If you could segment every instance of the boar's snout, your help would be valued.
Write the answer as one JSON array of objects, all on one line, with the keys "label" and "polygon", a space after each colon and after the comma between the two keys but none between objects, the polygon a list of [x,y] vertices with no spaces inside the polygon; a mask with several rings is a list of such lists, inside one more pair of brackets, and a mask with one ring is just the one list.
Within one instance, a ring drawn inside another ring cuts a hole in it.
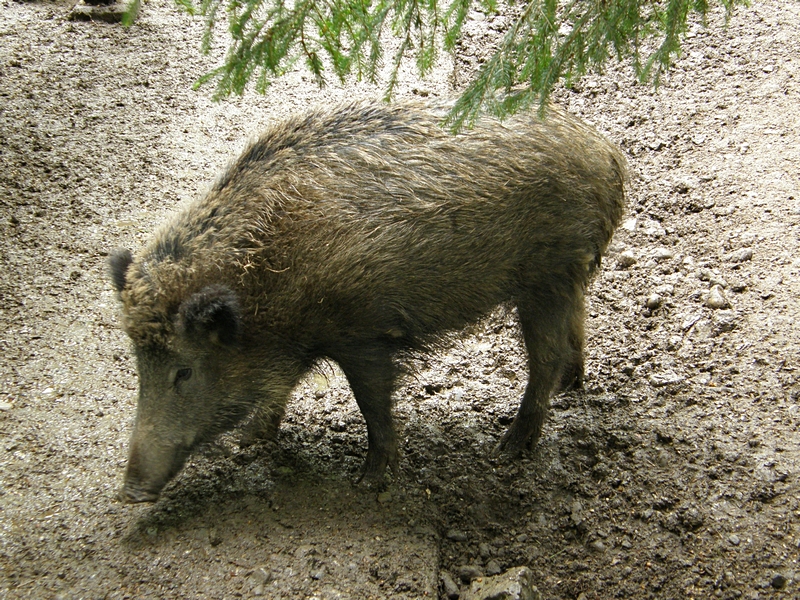
[{"label": "boar's snout", "polygon": [[117,493],[117,499],[124,503],[128,503],[155,502],[159,496],[159,492],[154,492],[139,488],[130,482],[126,482],[122,489]]},{"label": "boar's snout", "polygon": [[189,453],[188,449],[181,446],[169,447],[149,447],[135,440],[131,449],[125,476],[125,483],[117,495],[119,500],[126,503],[155,502],[166,484],[173,478],[182,467]]}]

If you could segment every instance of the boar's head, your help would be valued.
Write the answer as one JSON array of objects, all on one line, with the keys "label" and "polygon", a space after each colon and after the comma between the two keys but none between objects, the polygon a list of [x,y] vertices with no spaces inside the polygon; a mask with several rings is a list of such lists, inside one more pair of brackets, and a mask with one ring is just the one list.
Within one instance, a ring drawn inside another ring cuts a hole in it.
[{"label": "boar's head", "polygon": [[125,502],[155,501],[168,481],[181,469],[193,447],[232,427],[248,413],[251,406],[231,399],[231,389],[244,374],[231,366],[240,352],[239,342],[242,331],[241,309],[236,295],[226,286],[209,284],[196,291],[186,293],[186,288],[173,281],[172,288],[183,289],[182,293],[166,292],[163,276],[158,283],[148,275],[146,264],[135,264],[129,251],[116,251],[109,260],[112,281],[123,303],[123,324],[134,345],[140,382],[137,410],[124,486],[118,497]]}]

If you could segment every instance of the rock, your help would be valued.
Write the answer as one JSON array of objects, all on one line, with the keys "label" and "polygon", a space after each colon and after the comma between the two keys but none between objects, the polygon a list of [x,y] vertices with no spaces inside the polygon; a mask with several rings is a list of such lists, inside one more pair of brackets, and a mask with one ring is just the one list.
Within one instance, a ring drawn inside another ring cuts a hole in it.
[{"label": "rock", "polygon": [[52,387],[48,387],[42,391],[40,396],[43,401],[51,401],[60,396],[59,392]]},{"label": "rock", "polygon": [[686,194],[692,189],[696,186],[695,182],[687,178],[682,178],[674,183],[674,191],[679,194]]},{"label": "rock", "polygon": [[726,308],[730,306],[729,302],[723,293],[721,285],[713,285],[705,302],[706,306],[713,309],[719,309]]},{"label": "rock", "polygon": [[249,575],[248,580],[252,588],[251,591],[251,596],[264,596],[266,586],[272,579],[271,573],[266,568],[262,567],[258,568]]},{"label": "rock", "polygon": [[583,519],[582,514],[582,504],[578,501],[574,501],[571,507],[571,519],[574,525],[578,526],[582,523]]},{"label": "rock", "polygon": [[674,254],[672,250],[667,248],[661,247],[656,249],[653,257],[657,261],[655,262],[660,262],[674,258]]},{"label": "rock", "polygon": [[738,318],[734,311],[728,310],[720,310],[713,315],[712,320],[712,335],[716,336],[736,329]]},{"label": "rock", "polygon": [[451,600],[458,600],[460,596],[459,588],[448,572],[442,571],[440,574],[440,579],[445,597]]},{"label": "rock", "polygon": [[741,541],[739,537],[735,534],[731,534],[728,539],[729,543],[735,546],[739,545]]},{"label": "rock", "polygon": [[654,238],[662,237],[666,234],[666,230],[658,221],[650,219],[643,219],[640,225],[640,229],[648,236]]},{"label": "rock", "polygon": [[701,268],[698,272],[698,278],[703,281],[707,281],[711,286],[718,285],[723,288],[727,288],[728,284],[726,280],[720,276],[720,274],[715,270],[707,268]]},{"label": "rock", "polygon": [[646,299],[645,306],[650,310],[654,310],[660,307],[663,303],[663,298],[657,293],[653,293]]},{"label": "rock", "polygon": [[754,253],[752,248],[743,248],[739,250],[732,253],[729,257],[729,262],[740,263],[752,260]]},{"label": "rock", "polygon": [[483,542],[479,544],[479,553],[481,558],[485,559],[490,557],[492,553],[491,548],[487,543]]},{"label": "rock", "polygon": [[469,538],[468,534],[465,531],[453,529],[449,529],[446,534],[447,539],[458,542],[466,542]]},{"label": "rock", "polygon": [[760,298],[765,300],[770,298],[774,295],[775,291],[783,282],[783,276],[779,273],[774,273],[758,284]]},{"label": "rock", "polygon": [[735,279],[730,282],[730,291],[737,293],[741,293],[745,291],[748,286],[747,282],[737,279]]},{"label": "rock", "polygon": [[[128,4],[125,0],[106,2],[96,2],[92,0],[85,0],[76,4],[68,16],[68,19],[72,21],[101,21],[109,23],[117,23],[121,22],[128,8]],[[136,14],[131,15],[135,18]]]},{"label": "rock", "polygon": [[690,507],[679,512],[678,520],[681,526],[688,531],[694,531],[702,527],[705,521],[703,514],[695,507]]},{"label": "rock", "polygon": [[703,316],[699,314],[691,314],[686,316],[685,316],[681,324],[681,329],[685,331],[688,330],[696,324]]},{"label": "rock", "polygon": [[470,589],[461,596],[462,600],[541,600],[541,595],[536,587],[532,585],[532,572],[526,567],[515,567],[500,575],[484,578],[472,582]]},{"label": "rock", "polygon": [[668,370],[663,372],[651,374],[648,378],[650,384],[654,387],[664,387],[664,386],[677,384],[683,382],[685,378],[671,370]]},{"label": "rock", "polygon": [[493,576],[498,575],[502,573],[502,569],[499,563],[495,559],[491,559],[486,565],[486,575]]},{"label": "rock", "polygon": [[783,589],[786,585],[787,579],[784,575],[780,574],[775,574],[771,579],[770,583],[773,588],[778,589]]},{"label": "rock", "polygon": [[483,572],[480,568],[475,565],[462,565],[457,568],[457,576],[463,583],[468,584],[473,580],[483,577]]},{"label": "rock", "polygon": [[617,258],[616,266],[618,270],[624,270],[637,263],[636,257],[631,250],[627,250],[619,254]]},{"label": "rock", "polygon": [[674,286],[671,284],[662,284],[655,288],[655,293],[663,296],[668,295],[670,296],[674,294]]},{"label": "rock", "polygon": [[601,553],[605,551],[606,547],[604,543],[600,540],[596,540],[589,544],[590,549],[594,551],[594,552]]}]

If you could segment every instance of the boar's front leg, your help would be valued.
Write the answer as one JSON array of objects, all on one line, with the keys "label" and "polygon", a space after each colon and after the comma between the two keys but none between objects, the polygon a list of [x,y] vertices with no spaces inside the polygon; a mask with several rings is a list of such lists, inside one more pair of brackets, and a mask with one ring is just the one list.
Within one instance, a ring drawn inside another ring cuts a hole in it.
[{"label": "boar's front leg", "polygon": [[277,434],[280,424],[285,412],[285,404],[270,403],[269,405],[259,406],[249,420],[242,429],[239,438],[239,442],[240,446],[249,446],[264,441],[273,441]]},{"label": "boar's front leg", "polygon": [[397,374],[397,370],[389,350],[378,345],[351,349],[332,356],[339,364],[347,379],[366,422],[368,433],[368,450],[365,465],[359,480],[375,482],[381,481],[387,465],[396,473],[398,461],[397,439],[392,420],[391,409],[391,398]]}]

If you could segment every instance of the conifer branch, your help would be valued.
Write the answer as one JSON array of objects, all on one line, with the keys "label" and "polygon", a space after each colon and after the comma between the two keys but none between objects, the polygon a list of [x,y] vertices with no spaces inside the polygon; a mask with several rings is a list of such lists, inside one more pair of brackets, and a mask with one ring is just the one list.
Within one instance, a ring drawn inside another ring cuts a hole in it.
[{"label": "conifer branch", "polygon": [[[432,70],[440,49],[455,55],[471,10],[479,9],[488,15],[498,11],[497,0],[175,0],[183,10],[206,19],[200,52],[209,54],[222,14],[227,15],[229,41],[224,63],[201,77],[195,87],[216,81],[215,99],[242,93],[254,78],[256,91],[264,92],[271,82],[301,60],[320,86],[326,85],[325,72],[329,69],[343,83],[350,76],[375,82],[382,65],[388,34],[398,39],[386,85],[386,98],[393,96],[403,60],[413,56],[419,76],[423,77]],[[460,96],[445,123],[454,130],[472,124],[483,109],[501,117],[538,103],[540,110],[558,82],[572,83],[590,71],[600,71],[609,60],[630,60],[640,81],[656,85],[677,55],[691,15],[698,14],[704,24],[711,4],[723,5],[727,22],[736,4],[745,4],[747,0],[525,0],[521,12],[504,34],[492,56],[480,68],[476,76]],[[140,0],[131,0],[130,14],[139,7]]]}]

